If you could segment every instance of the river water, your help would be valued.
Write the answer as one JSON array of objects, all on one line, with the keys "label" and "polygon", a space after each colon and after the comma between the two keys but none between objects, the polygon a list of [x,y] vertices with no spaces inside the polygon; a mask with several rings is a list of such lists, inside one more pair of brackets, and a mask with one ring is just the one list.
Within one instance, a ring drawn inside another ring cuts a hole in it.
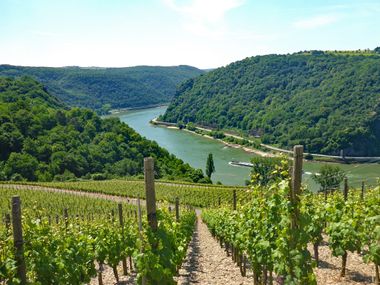
[{"label": "river water", "polygon": [[[195,168],[205,169],[206,160],[209,153],[213,154],[216,172],[211,176],[214,182],[219,181],[226,185],[244,185],[245,180],[249,179],[250,169],[246,167],[232,166],[227,163],[233,160],[249,162],[254,155],[246,152],[241,149],[237,149],[226,146],[221,142],[184,131],[155,126],[148,123],[151,119],[155,118],[164,113],[167,107],[161,107],[147,109],[132,110],[115,114],[121,121],[125,122],[143,136],[151,140],[155,141],[161,146]],[[340,167],[346,171],[350,185],[359,186],[363,179],[368,185],[375,185],[378,177],[380,176],[380,164],[341,164]],[[311,180],[311,173],[317,172],[324,163],[316,162],[305,162],[303,179],[313,190],[317,190],[317,185]]]}]

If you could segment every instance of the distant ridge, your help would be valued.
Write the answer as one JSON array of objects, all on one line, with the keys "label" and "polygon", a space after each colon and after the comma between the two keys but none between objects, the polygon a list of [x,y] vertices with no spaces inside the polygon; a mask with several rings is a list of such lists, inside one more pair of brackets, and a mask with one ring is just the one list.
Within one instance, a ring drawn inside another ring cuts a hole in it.
[{"label": "distant ridge", "polygon": [[349,51],[305,51],[289,55],[271,55],[251,57],[214,70],[194,79],[189,80],[181,85],[162,119],[168,122],[191,122],[216,129],[235,130],[254,136],[259,136],[263,143],[289,149],[295,144],[304,144],[307,152],[338,155],[342,149],[347,156],[380,156],[380,47],[373,50]]},{"label": "distant ridge", "polygon": [[[143,175],[143,158],[151,156],[155,158],[155,176],[172,180],[185,180],[189,182],[202,182],[203,176],[202,170],[196,170],[161,147],[157,143],[142,137],[126,124],[121,122],[118,118],[106,118],[102,119],[93,111],[81,108],[69,108],[55,97],[47,92],[42,84],[29,77],[14,79],[0,77],[0,181],[10,180],[49,181],[55,180],[60,181],[80,178],[85,179],[101,179]],[[208,178],[203,182],[211,182]]]},{"label": "distant ridge", "polygon": [[162,66],[145,66],[125,67],[119,68],[66,66],[68,67],[37,67],[5,65],[0,65],[0,76],[12,77],[31,76],[45,85],[48,91],[56,96],[69,105],[90,108],[102,113],[106,112],[112,108],[118,109],[123,108],[143,107],[157,105],[169,102],[175,93],[176,86],[185,80],[199,75],[205,72],[194,67],[184,65],[164,67]]}]

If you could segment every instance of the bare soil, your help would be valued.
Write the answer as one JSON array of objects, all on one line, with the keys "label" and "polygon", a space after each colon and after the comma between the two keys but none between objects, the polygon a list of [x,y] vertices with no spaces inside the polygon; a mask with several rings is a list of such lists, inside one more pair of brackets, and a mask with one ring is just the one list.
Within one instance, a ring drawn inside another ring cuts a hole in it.
[{"label": "bare soil", "polygon": [[224,250],[212,236],[207,227],[200,218],[198,218],[192,241],[190,243],[188,250],[186,259],[180,270],[177,279],[178,284],[182,285],[191,284],[203,284],[216,285],[220,284],[227,285],[233,285],[252,284],[252,276],[242,277],[240,273],[240,269],[234,264],[231,258],[227,256]]}]

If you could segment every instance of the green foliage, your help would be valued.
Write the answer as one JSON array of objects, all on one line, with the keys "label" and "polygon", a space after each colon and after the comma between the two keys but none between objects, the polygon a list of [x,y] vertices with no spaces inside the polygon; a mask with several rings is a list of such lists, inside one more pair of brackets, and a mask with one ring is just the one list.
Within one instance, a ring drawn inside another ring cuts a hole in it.
[{"label": "green foliage", "polygon": [[[366,217],[365,218],[363,224],[362,222],[363,231],[362,240],[362,244],[367,248],[364,252],[364,259],[367,263],[371,262],[379,266],[380,264],[380,207],[380,189],[379,185],[376,189],[366,194],[365,201],[365,205],[362,216]],[[363,205],[357,206],[359,207]]]},{"label": "green foliage", "polygon": [[[156,193],[156,199],[159,201],[166,201],[174,203],[177,197],[180,199],[181,203],[198,207],[207,207],[218,204],[220,199],[222,203],[232,205],[233,190],[237,190],[237,198],[239,202],[250,199],[250,195],[246,187],[230,186],[218,186],[210,184],[211,180],[207,177],[198,180],[198,182],[203,184],[198,184],[186,182],[175,182],[163,180],[156,181],[155,185]],[[49,187],[97,193],[102,193],[110,195],[125,197],[144,198],[146,193],[142,175],[139,180],[123,180],[119,179],[99,181],[86,180],[82,181],[56,182],[28,182],[27,184]],[[197,170],[199,178],[201,170]]]},{"label": "green foliage", "polygon": [[346,155],[377,156],[380,152],[380,107],[378,99],[380,94],[380,55],[372,51],[364,52],[323,52],[313,51],[286,55],[271,55],[251,57],[214,70],[206,74],[186,82],[179,87],[175,96],[163,117],[163,121],[172,122],[182,121],[186,124],[190,122],[216,129],[226,129],[241,130],[247,135],[261,137],[262,142],[288,148],[298,144],[304,145],[309,152],[339,155],[342,148]]},{"label": "green foliage", "polygon": [[[194,171],[190,177],[193,182],[198,183],[203,183],[205,182],[200,182],[205,178],[202,170],[200,169],[198,169]],[[212,181],[208,182],[211,183],[211,182]]]},{"label": "green foliage", "polygon": [[40,67],[29,67],[5,65],[0,65],[0,76],[17,77],[26,75],[31,76],[44,84],[49,92],[53,94],[69,105],[90,108],[104,115],[111,109],[151,106],[169,102],[174,94],[176,86],[183,81],[203,73],[203,71],[190,66],[156,67],[142,66],[123,68],[91,68],[69,67],[58,68]]},{"label": "green foliage", "polygon": [[[109,214],[117,208],[117,203],[104,200],[67,194],[41,191],[33,191],[33,189],[22,190],[1,186],[0,191],[0,215],[10,214],[10,200],[12,196],[20,196],[22,203],[23,236],[25,241],[24,247],[28,284],[88,284],[91,278],[96,275],[95,265],[96,257],[96,249],[102,240],[115,242],[114,235],[101,236],[103,230],[109,233],[120,232],[120,227],[116,221],[110,221]],[[12,238],[12,231],[3,228],[1,223],[0,228],[0,275],[0,284],[5,280],[7,284],[19,284],[12,280],[14,275],[14,262]],[[135,228],[129,228],[125,230],[125,240],[134,235]],[[68,209],[69,216],[66,224],[63,214],[64,208]],[[108,246],[105,251],[107,256],[116,254]],[[124,204],[124,211],[134,209],[134,207]],[[125,214],[125,220],[131,224],[136,224],[128,220]],[[2,263],[4,255],[6,259],[6,264]]]},{"label": "green foliage", "polygon": [[[188,212],[184,211],[180,218],[179,222],[174,221],[170,214],[164,210],[158,211],[158,218],[160,221],[157,232],[153,233],[149,228],[146,232],[146,236],[147,242],[142,253],[136,256],[136,260],[138,273],[138,284],[141,284],[142,276],[145,276],[147,284],[155,284],[172,285],[176,284],[172,277],[176,275],[177,269],[181,264],[186,255],[187,246],[190,241],[194,227],[196,217],[194,212]],[[156,247],[151,246],[155,243]]]},{"label": "green foliage", "polygon": [[4,172],[7,177],[12,178],[15,174],[19,174],[23,179],[28,180],[32,180],[30,181],[36,180],[36,175],[35,171],[38,165],[38,163],[37,159],[29,154],[12,152],[9,157],[5,164],[4,168]]},{"label": "green foliage", "polygon": [[258,279],[262,278],[263,269],[274,272],[279,276],[283,276],[285,280],[283,284],[316,284],[316,279],[313,273],[311,256],[307,249],[308,237],[307,233],[305,229],[308,224],[308,219],[302,219],[296,229],[291,228],[291,219],[296,206],[289,203],[289,180],[285,180],[280,182],[278,181],[265,188],[257,186],[253,188],[251,193],[252,199],[236,211],[232,211],[228,208],[217,209],[213,209],[202,212],[202,218],[208,226],[211,232],[221,240],[237,249],[240,253],[245,252],[248,256],[250,262],[255,275]]},{"label": "green foliage", "polygon": [[[379,265],[380,259],[379,228],[380,214],[380,187],[366,191],[365,195],[362,199],[359,191],[351,190],[346,202],[341,192],[335,192],[329,195],[325,202],[324,195],[311,193],[303,191],[296,212],[296,205],[289,201],[290,191],[288,179],[275,182],[266,187],[255,186],[250,193],[251,199],[235,211],[231,211],[231,206],[204,210],[202,214],[202,218],[208,226],[212,234],[228,246],[232,246],[242,253],[247,254],[255,274],[260,280],[263,268],[274,271],[277,275],[284,277],[284,284],[315,284],[316,280],[312,270],[313,263],[306,245],[311,243],[318,248],[323,239],[323,234],[327,234],[328,244],[333,255],[338,257],[343,256],[348,252],[361,252],[365,262]],[[292,219],[297,211],[297,227],[292,227]]]},{"label": "green foliage", "polygon": [[101,173],[96,173],[92,175],[91,174],[91,178],[94,180],[106,180],[107,178],[107,176],[105,174]]},{"label": "green foliage", "polygon": [[309,240],[313,243],[317,245],[322,241],[322,232],[326,233],[328,237],[329,246],[334,256],[344,256],[348,251],[353,252],[361,252],[364,256],[364,261],[368,263],[372,262],[378,265],[380,261],[380,252],[378,227],[380,214],[380,202],[379,187],[366,191],[365,197],[361,197],[360,191],[351,190],[346,202],[341,192],[336,192],[332,193],[325,198],[324,195],[306,194],[302,198],[301,216],[310,220],[306,229],[309,236]]},{"label": "green foliage", "polygon": [[[195,124],[191,122],[187,124],[186,127],[187,129],[191,131],[195,131],[196,129],[195,125],[193,125]],[[162,116],[161,114],[160,116]]]},{"label": "green foliage", "polygon": [[101,110],[99,112],[102,114],[108,114],[112,108],[111,104],[107,104],[109,103],[102,105]]},{"label": "green foliage", "polygon": [[323,165],[320,169],[319,174],[313,174],[312,178],[316,182],[321,185],[321,190],[319,191],[329,191],[338,189],[345,176],[345,172],[338,166],[334,166],[327,164]]},{"label": "green foliage", "polygon": [[17,272],[16,262],[14,255],[14,248],[12,242],[12,236],[6,231],[0,231],[0,283],[12,285],[15,285],[20,283],[16,276]]},{"label": "green foliage", "polygon": [[309,235],[309,238],[313,245],[318,245],[322,242],[323,238],[322,234],[325,228],[326,222],[326,211],[324,202],[321,195],[316,195],[313,193],[304,193],[302,198],[301,211],[303,218],[309,219],[309,220],[305,228],[306,233]]},{"label": "green foliage", "polygon": [[181,130],[185,128],[185,124],[181,121],[179,122],[178,122],[176,126]]},{"label": "green foliage", "polygon": [[288,174],[287,172],[288,162],[286,158],[274,157],[266,157],[256,156],[251,159],[251,163],[253,164],[251,172],[251,185],[266,186],[276,181],[286,178]]},{"label": "green foliage", "polygon": [[[6,186],[0,188],[0,212],[1,216],[9,212],[9,202],[12,196],[16,195],[20,196],[23,204],[23,235],[26,242],[24,248],[28,283],[46,285],[54,284],[73,285],[88,284],[91,278],[96,276],[96,264],[101,269],[105,264],[115,269],[122,259],[128,256],[132,257],[140,279],[142,274],[146,276],[149,284],[174,284],[173,277],[185,257],[187,247],[192,235],[196,217],[194,211],[181,210],[180,222],[175,220],[175,215],[164,210],[157,210],[159,230],[153,234],[146,222],[143,226],[142,232],[138,233],[136,220],[129,218],[132,210],[136,210],[135,206],[123,204],[123,218],[126,222],[122,228],[114,215],[118,206],[116,202],[82,196],[59,193],[40,191],[31,189],[25,190],[13,189]],[[20,284],[15,277],[16,273],[12,232],[0,224],[0,284]],[[67,219],[62,219],[62,211],[67,207],[69,215]],[[153,241],[157,242],[158,248],[150,247]],[[58,217],[58,219],[53,222],[51,217]]]},{"label": "green foliage", "polygon": [[224,132],[220,131],[213,131],[209,133],[211,134],[210,135],[214,138],[217,139],[221,139],[225,138],[225,136]]},{"label": "green foliage", "polygon": [[[91,177],[91,174],[99,173],[104,177],[111,177],[134,176],[143,173],[143,157],[151,156],[155,158],[157,178],[168,177],[175,179],[189,179],[190,181],[198,181],[203,178],[197,171],[161,147],[156,143],[145,139],[125,124],[114,118],[101,119],[96,113],[87,109],[64,109],[62,104],[54,97],[48,94],[41,84],[30,78],[23,78],[15,80],[0,77],[0,178],[7,180],[49,181],[54,180],[60,181]],[[196,176],[196,180],[189,178]]]},{"label": "green foliage", "polygon": [[213,155],[210,153],[208,156],[206,163],[206,173],[207,177],[211,179],[211,174],[215,172],[215,167],[213,159]]}]

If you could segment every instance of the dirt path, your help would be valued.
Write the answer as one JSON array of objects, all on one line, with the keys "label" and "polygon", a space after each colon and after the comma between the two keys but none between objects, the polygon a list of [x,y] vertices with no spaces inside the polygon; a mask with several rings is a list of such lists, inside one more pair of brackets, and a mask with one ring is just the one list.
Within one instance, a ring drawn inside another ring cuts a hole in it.
[{"label": "dirt path", "polygon": [[[373,265],[364,263],[362,256],[355,252],[356,253],[348,252],[347,264],[346,277],[340,277],[341,265],[341,258],[335,257],[333,256],[331,251],[328,246],[327,236],[324,236],[324,240],[319,248],[319,253],[320,263],[319,267],[314,269],[314,272],[317,278],[317,285],[360,285],[375,284],[374,279],[375,269]],[[308,248],[312,255],[313,249],[311,244]]]},{"label": "dirt path", "polygon": [[[129,261],[127,262],[128,268],[128,275],[124,275],[122,274],[123,272],[121,262],[117,268],[117,269],[119,276],[119,281],[118,285],[131,285],[136,284],[136,272],[134,271],[131,272],[129,267],[130,265]],[[103,284],[106,285],[112,285],[116,284],[116,281],[112,268],[108,266],[104,266],[104,271],[102,272],[102,276]],[[93,277],[88,285],[97,285],[99,284],[98,277]]]},{"label": "dirt path", "polygon": [[225,252],[219,245],[217,241],[212,236],[207,228],[198,215],[197,225],[188,249],[187,256],[179,272],[177,279],[179,285],[193,284],[216,285],[229,285],[252,284],[252,278],[249,274],[248,277],[242,277],[239,269],[232,261],[231,257],[227,257]]}]

